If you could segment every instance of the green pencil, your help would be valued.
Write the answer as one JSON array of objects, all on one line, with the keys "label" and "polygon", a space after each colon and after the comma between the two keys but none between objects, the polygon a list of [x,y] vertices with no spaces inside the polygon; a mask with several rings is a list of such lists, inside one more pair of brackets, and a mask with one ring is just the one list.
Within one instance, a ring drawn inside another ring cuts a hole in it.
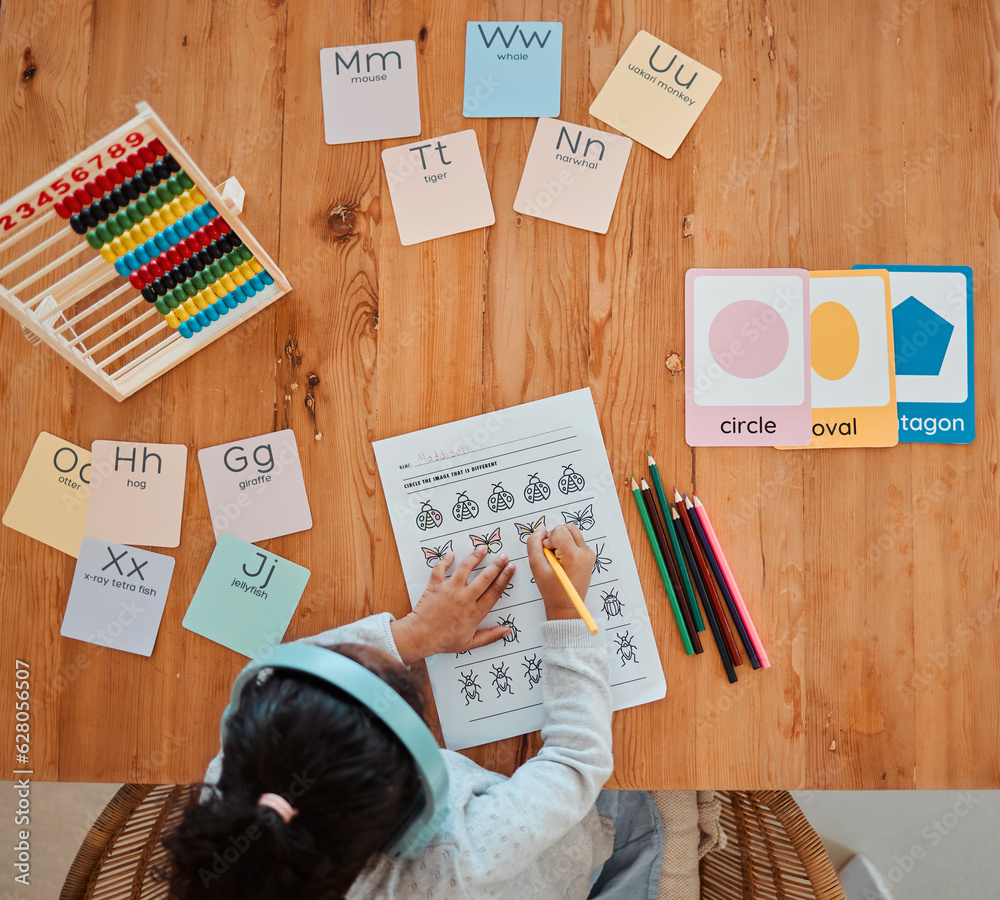
[{"label": "green pencil", "polygon": [[687,655],[694,655],[694,649],[686,628],[677,598],[670,583],[668,572],[655,535],[652,524],[639,488],[633,477],[631,483],[632,492],[637,506],[663,583],[666,590],[673,614]]},{"label": "green pencil", "polygon": [[671,507],[667,500],[655,460],[647,449],[647,456],[648,466],[665,523],[665,530],[671,545],[676,563],[684,584],[684,589],[697,631],[701,632],[705,630],[705,625],[700,612],[695,592],[677,536],[670,511]]}]

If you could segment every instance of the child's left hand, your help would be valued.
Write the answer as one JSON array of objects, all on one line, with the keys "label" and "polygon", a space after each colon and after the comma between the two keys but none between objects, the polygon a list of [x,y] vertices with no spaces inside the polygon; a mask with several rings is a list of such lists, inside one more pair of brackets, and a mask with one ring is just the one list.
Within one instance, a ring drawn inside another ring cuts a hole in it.
[{"label": "child's left hand", "polygon": [[502,595],[516,569],[506,554],[499,554],[469,583],[469,576],[486,555],[486,547],[480,547],[459,563],[450,579],[445,576],[455,556],[451,551],[433,567],[428,585],[416,607],[404,618],[390,623],[393,637],[403,662],[410,663],[437,653],[460,653],[497,641],[509,634],[510,629],[503,626],[476,629]]}]

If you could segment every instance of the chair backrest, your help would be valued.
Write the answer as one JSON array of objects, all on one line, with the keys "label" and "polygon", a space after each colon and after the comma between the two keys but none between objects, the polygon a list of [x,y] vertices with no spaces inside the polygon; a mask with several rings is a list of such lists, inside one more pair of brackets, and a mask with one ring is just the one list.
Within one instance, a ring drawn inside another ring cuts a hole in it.
[{"label": "chair backrest", "polygon": [[155,870],[166,862],[166,852],[160,841],[162,835],[177,823],[198,787],[187,785],[133,785],[123,786],[112,799],[91,828],[73,862],[59,896],[59,900],[162,900],[169,897],[168,885],[155,877]]},{"label": "chair backrest", "polygon": [[701,861],[701,900],[846,900],[838,879],[822,843],[789,793],[784,791],[721,791],[716,794],[722,801],[721,823],[729,840],[726,849],[709,852]]}]

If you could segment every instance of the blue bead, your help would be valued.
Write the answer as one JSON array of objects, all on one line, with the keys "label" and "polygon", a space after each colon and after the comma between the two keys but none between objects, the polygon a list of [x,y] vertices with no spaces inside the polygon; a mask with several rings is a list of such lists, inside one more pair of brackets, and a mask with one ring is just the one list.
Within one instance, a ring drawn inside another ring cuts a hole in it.
[{"label": "blue bead", "polygon": [[195,315],[187,320],[187,323],[190,328],[192,332],[197,333],[202,330],[202,326]]},{"label": "blue bead", "polygon": [[274,281],[273,277],[264,269],[262,272],[258,274],[259,279],[266,285],[271,285]]},{"label": "blue bead", "polygon": [[134,251],[137,261],[138,259],[140,265],[147,265],[150,261],[150,257],[145,248],[145,244],[139,244]]},{"label": "blue bead", "polygon": [[244,285],[238,287],[235,293],[238,302],[242,303],[254,296],[255,292],[249,282],[248,280]]},{"label": "blue bead", "polygon": [[226,307],[226,311],[233,309],[244,299],[240,287],[237,287],[234,291],[227,294],[222,298],[223,305]]},{"label": "blue bead", "polygon": [[166,227],[162,233],[167,239],[171,246],[175,245],[180,238],[172,225]]},{"label": "blue bead", "polygon": [[225,301],[230,295],[227,294],[225,298],[218,300],[213,306],[219,316],[228,314],[230,308]]},{"label": "blue bead", "polygon": [[172,227],[174,228],[175,232],[179,237],[181,239],[187,238],[190,234],[190,230],[186,228],[182,219],[178,219]]},{"label": "blue bead", "polygon": [[202,207],[197,207],[191,214],[198,223],[199,227],[205,226],[210,220],[207,214]]},{"label": "blue bead", "polygon": [[210,202],[206,202],[202,207],[205,211],[209,218],[214,218],[218,216],[218,212]]},{"label": "blue bead", "polygon": [[167,250],[171,245],[167,237],[161,232],[152,237],[152,241],[161,253]]},{"label": "blue bead", "polygon": [[122,257],[115,260],[114,267],[117,273],[123,277],[127,277],[130,272],[124,257]]},{"label": "blue bead", "polygon": [[141,264],[136,257],[134,251],[128,251],[123,258],[124,261],[129,270],[133,271],[139,268]]},{"label": "blue bead", "polygon": [[179,324],[177,331],[186,339],[192,337],[192,333],[191,329],[189,325],[189,321],[186,321]]},{"label": "blue bead", "polygon": [[258,273],[250,281],[256,291],[261,291],[264,289],[264,285]]},{"label": "blue bead", "polygon": [[211,320],[206,311],[207,310],[202,310],[197,313],[195,317],[200,324],[204,327],[206,327],[211,324]]},{"label": "blue bead", "polygon": [[188,213],[181,220],[190,233],[197,231],[200,226],[197,221],[193,213]]},{"label": "blue bead", "polygon": [[216,304],[210,304],[202,313],[206,315],[211,322],[217,321],[220,315],[215,308]]}]

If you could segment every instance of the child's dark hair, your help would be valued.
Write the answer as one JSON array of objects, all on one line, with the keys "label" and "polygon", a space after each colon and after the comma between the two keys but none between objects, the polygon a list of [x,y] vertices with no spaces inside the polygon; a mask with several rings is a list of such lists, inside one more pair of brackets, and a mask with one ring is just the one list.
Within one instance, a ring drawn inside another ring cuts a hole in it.
[{"label": "child's dark hair", "polygon": [[[220,900],[324,898],[341,898],[374,852],[381,850],[413,803],[420,786],[414,760],[399,740],[369,711],[325,681],[300,673],[284,672],[249,682],[242,692],[237,712],[228,721],[221,776],[211,799],[190,805],[176,831],[163,839],[173,859],[167,874],[173,894],[181,900]],[[337,649],[372,669],[423,715],[422,689],[403,665],[373,663],[365,647],[338,644]],[[257,805],[261,793],[284,795],[297,812],[287,824],[271,808]]]}]

